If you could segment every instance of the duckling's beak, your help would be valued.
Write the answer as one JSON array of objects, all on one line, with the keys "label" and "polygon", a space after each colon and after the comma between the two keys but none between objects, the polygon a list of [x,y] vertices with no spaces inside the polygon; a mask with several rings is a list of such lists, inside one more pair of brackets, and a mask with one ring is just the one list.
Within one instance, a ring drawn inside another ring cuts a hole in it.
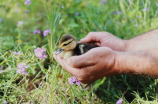
[{"label": "duckling's beak", "polygon": [[56,52],[57,56],[58,55],[63,51],[65,51],[63,49],[59,48],[58,49]]}]

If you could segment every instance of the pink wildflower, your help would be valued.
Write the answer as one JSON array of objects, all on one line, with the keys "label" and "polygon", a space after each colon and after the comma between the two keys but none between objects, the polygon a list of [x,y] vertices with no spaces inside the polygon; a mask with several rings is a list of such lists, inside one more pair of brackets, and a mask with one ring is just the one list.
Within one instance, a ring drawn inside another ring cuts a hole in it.
[{"label": "pink wildflower", "polygon": [[31,10],[26,10],[25,13],[29,13],[30,11]]},{"label": "pink wildflower", "polygon": [[51,34],[51,31],[49,30],[45,30],[43,33],[43,35],[44,37],[48,35],[48,33]]},{"label": "pink wildflower", "polygon": [[26,5],[30,5],[31,1],[30,3],[30,0],[26,0],[24,4]]},{"label": "pink wildflower", "polygon": [[17,26],[19,26],[19,27],[23,25],[23,21],[18,21]]},{"label": "pink wildflower", "polygon": [[101,5],[105,5],[103,4],[107,3],[107,0],[102,0]]},{"label": "pink wildflower", "polygon": [[82,83],[78,80],[76,80],[76,84],[79,85]]},{"label": "pink wildflower", "polygon": [[144,8],[143,9],[144,12],[148,11],[148,8],[146,7]]},{"label": "pink wildflower", "polygon": [[123,13],[120,11],[115,12],[119,15],[121,15]]},{"label": "pink wildflower", "polygon": [[69,84],[72,85],[73,85],[73,84],[75,81],[77,85],[80,85],[82,83],[78,80],[77,79],[75,76],[71,76],[73,77],[69,77],[68,80]]},{"label": "pink wildflower", "polygon": [[24,54],[20,51],[16,52],[16,51],[12,53],[17,56]]},{"label": "pink wildflower", "polygon": [[62,101],[64,100],[60,100],[60,103],[64,102]]},{"label": "pink wildflower", "polygon": [[75,15],[76,16],[80,15],[79,14],[78,11]]},{"label": "pink wildflower", "polygon": [[21,74],[25,74],[26,75],[27,74],[26,69],[29,67],[25,64],[27,63],[19,63],[17,66],[18,70],[17,68],[17,73]]},{"label": "pink wildflower", "polygon": [[122,104],[123,100],[121,97],[116,103],[117,104]]},{"label": "pink wildflower", "polygon": [[38,48],[34,50],[35,56],[41,59],[41,60],[47,57],[45,48],[42,49],[38,47]]},{"label": "pink wildflower", "polygon": [[69,80],[68,81],[70,85],[73,85],[73,81],[71,77],[67,79]]},{"label": "pink wildflower", "polygon": [[33,34],[40,34],[41,33],[40,30],[34,30]]}]

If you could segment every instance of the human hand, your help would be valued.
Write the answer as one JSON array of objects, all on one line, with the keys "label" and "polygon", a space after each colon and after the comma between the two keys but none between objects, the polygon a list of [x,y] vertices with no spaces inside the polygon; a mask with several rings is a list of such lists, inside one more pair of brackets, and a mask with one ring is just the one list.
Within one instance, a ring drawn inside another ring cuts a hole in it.
[{"label": "human hand", "polygon": [[115,51],[124,51],[126,46],[126,40],[123,40],[116,37],[110,33],[106,32],[89,32],[87,36],[79,41],[82,43],[90,43],[88,42],[94,43],[99,46],[102,47],[108,47]]},{"label": "human hand", "polygon": [[121,70],[117,70],[116,68],[115,57],[115,51],[114,51],[107,47],[97,47],[99,48],[94,48],[90,50],[84,54],[79,56],[73,56],[67,59],[67,62],[66,60],[61,58],[60,56],[55,54],[55,52],[54,51],[53,56],[58,63],[71,74],[77,78],[77,79],[83,83],[89,83],[94,81],[105,76],[110,76],[116,74],[120,74],[121,72]]}]

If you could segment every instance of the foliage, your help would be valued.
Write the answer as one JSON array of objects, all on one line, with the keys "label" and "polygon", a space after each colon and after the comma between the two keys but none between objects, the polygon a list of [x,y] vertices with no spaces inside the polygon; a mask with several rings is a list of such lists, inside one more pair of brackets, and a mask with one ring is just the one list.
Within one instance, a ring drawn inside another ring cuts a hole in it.
[{"label": "foliage", "polygon": [[[53,59],[52,54],[56,49],[59,40],[62,35],[70,33],[74,35],[78,40],[84,37],[91,31],[107,31],[123,39],[129,39],[158,27],[158,1],[150,0],[31,0],[29,4],[24,4],[25,0],[1,0],[0,3],[0,70],[0,102],[4,103],[5,100],[9,103],[45,103],[49,104],[60,103],[81,103],[85,104],[90,103],[103,103],[112,104],[116,103],[118,99],[123,98],[123,104],[129,103],[134,104],[138,103],[155,104],[156,102],[156,87],[157,81],[156,79],[143,76],[138,76],[118,75],[97,80],[91,89],[86,89],[76,85],[75,84],[71,85],[68,82],[68,78],[72,76],[61,68],[57,62]],[[41,60],[41,59],[35,56],[34,50],[38,48],[46,48],[47,52],[47,58]],[[27,75],[20,74],[16,72],[18,63],[26,63],[28,66],[27,70]],[[44,38],[43,33],[46,30],[50,30],[52,34],[48,33]],[[40,30],[40,33],[33,34],[35,30]],[[15,54],[15,52],[19,52],[21,50],[22,54]]]}]

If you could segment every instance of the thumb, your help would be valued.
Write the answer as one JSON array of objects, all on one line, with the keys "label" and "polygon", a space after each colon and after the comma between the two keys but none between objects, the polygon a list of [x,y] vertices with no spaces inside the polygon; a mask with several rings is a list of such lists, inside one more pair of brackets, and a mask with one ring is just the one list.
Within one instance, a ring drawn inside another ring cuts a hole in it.
[{"label": "thumb", "polygon": [[87,43],[91,42],[100,41],[100,36],[97,36],[98,33],[96,32],[89,32],[87,36],[79,41],[82,43]]},{"label": "thumb", "polygon": [[80,40],[80,42],[85,43],[87,43],[92,42],[97,40],[96,37],[97,39],[96,32],[89,32],[87,36],[84,38]]},{"label": "thumb", "polygon": [[73,56],[67,59],[67,63],[72,67],[77,68],[83,67],[90,66],[95,64],[94,60],[90,57],[89,58],[87,54],[86,56],[86,52],[85,54],[78,56]]},{"label": "thumb", "polygon": [[80,42],[83,43],[87,43],[92,41],[91,37],[87,35],[86,37],[81,39]]}]

